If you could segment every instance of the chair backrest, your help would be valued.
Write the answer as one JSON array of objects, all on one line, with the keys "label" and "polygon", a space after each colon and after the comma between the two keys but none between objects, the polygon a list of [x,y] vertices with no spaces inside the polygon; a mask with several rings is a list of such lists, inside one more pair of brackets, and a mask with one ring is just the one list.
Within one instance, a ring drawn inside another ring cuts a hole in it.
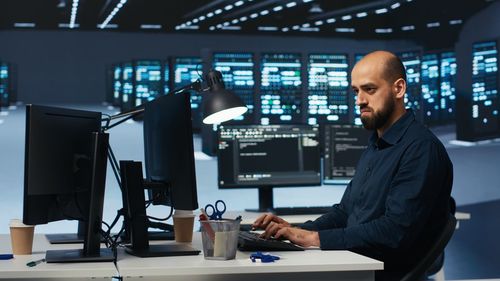
[{"label": "chair backrest", "polygon": [[418,281],[422,279],[425,274],[427,270],[443,251],[447,244],[451,238],[456,226],[457,221],[454,215],[450,214],[445,226],[429,250],[413,269],[404,276],[400,281]]}]

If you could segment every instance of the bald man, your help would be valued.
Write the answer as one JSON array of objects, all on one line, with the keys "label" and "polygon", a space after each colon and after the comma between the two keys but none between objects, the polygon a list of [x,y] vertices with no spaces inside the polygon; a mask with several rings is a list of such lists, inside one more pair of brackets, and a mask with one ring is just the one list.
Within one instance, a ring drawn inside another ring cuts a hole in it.
[{"label": "bald man", "polygon": [[429,248],[429,242],[433,241],[445,224],[450,212],[450,196],[453,178],[452,164],[443,145],[430,131],[415,120],[414,113],[409,109],[405,109],[404,98],[407,86],[405,69],[399,58],[393,54],[385,51],[377,51],[367,55],[354,66],[351,75],[352,88],[357,98],[356,104],[360,109],[363,126],[368,130],[373,131],[369,144],[359,160],[355,175],[347,187],[340,203],[333,205],[330,211],[314,221],[308,221],[300,227],[293,227],[286,221],[272,214],[263,214],[253,224],[254,229],[265,229],[264,236],[284,237],[301,246],[317,246],[324,250],[349,250],[384,261],[384,271],[376,274],[376,280],[398,280],[418,262]]}]

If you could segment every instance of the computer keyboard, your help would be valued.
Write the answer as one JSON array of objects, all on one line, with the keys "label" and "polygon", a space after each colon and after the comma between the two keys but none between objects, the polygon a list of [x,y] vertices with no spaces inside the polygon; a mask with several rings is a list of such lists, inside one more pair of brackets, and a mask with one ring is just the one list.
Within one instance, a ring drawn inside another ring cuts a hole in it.
[{"label": "computer keyboard", "polygon": [[284,207],[274,208],[274,213],[281,216],[286,215],[297,215],[318,214],[324,214],[330,211],[332,207],[333,206],[315,206],[311,207]]},{"label": "computer keyboard", "polygon": [[238,246],[239,251],[303,251],[304,249],[300,247],[289,242],[278,240],[273,238],[269,239],[260,238],[258,233],[244,231],[240,231],[239,235]]}]

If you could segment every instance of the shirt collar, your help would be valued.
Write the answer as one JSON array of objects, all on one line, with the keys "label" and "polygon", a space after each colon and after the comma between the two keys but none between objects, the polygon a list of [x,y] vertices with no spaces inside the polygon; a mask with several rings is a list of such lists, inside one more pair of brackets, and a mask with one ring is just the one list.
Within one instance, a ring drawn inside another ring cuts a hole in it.
[{"label": "shirt collar", "polygon": [[386,130],[382,137],[378,137],[376,130],[373,133],[370,139],[370,143],[380,148],[396,144],[402,137],[408,128],[415,119],[414,113],[411,109],[407,109],[405,114],[396,121],[390,128]]}]

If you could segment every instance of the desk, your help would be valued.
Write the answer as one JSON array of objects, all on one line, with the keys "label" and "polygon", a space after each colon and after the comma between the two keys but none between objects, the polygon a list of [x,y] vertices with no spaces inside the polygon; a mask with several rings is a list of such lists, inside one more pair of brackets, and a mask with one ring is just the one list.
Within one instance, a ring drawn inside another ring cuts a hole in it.
[{"label": "desk", "polygon": [[[94,263],[49,263],[42,263],[34,267],[27,267],[26,263],[32,261],[41,259],[45,257],[45,251],[48,249],[54,250],[59,249],[72,249],[82,247],[82,244],[62,245],[52,245],[48,242],[43,234],[36,234],[34,238],[33,251],[33,255],[19,255],[10,260],[0,260],[0,279],[10,279],[24,280],[41,279],[52,280],[56,279],[65,280],[72,278],[71,280],[89,280],[97,278],[101,280],[111,280],[112,276],[116,275],[116,268],[112,262]],[[11,253],[11,248],[10,235],[3,233],[0,237],[0,253]]]},{"label": "desk", "polygon": [[[303,252],[272,252],[282,258],[274,263],[252,263],[249,258],[250,252],[238,252],[235,260],[222,261],[212,260],[205,260],[202,253],[197,256],[150,258],[144,259],[124,254],[123,248],[119,250],[118,268],[121,275],[127,280],[181,280],[185,281],[204,280],[236,280],[240,281],[255,280],[374,280],[374,270],[383,270],[382,262],[347,251],[323,251],[316,249]],[[201,233],[195,232],[193,239],[193,247],[202,250]],[[173,243],[169,241],[162,243]]]}]

